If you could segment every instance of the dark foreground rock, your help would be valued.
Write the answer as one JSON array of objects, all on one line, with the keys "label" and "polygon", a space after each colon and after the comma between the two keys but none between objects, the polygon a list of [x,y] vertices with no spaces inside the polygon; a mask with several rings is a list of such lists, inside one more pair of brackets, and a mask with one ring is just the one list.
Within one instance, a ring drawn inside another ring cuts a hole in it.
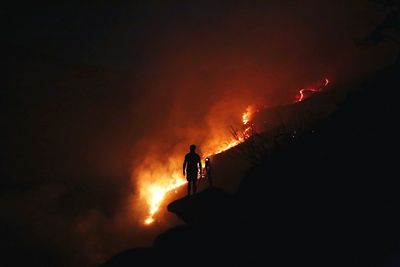
[{"label": "dark foreground rock", "polygon": [[180,219],[189,224],[204,224],[215,223],[225,218],[234,211],[234,199],[232,194],[227,193],[220,189],[215,187],[211,187],[196,195],[187,197],[174,201],[167,206],[168,211],[177,215]]}]

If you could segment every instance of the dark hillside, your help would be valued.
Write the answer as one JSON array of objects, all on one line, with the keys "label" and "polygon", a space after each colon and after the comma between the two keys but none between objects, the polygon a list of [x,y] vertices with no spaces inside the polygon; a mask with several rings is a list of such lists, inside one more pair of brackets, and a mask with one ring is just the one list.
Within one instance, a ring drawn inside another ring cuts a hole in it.
[{"label": "dark hillside", "polygon": [[399,84],[398,70],[389,69],[370,77],[360,84],[361,90],[351,92],[338,105],[335,111],[326,118],[285,139],[276,146],[271,154],[265,156],[261,164],[252,168],[244,178],[238,192],[233,196],[216,189],[207,189],[193,198],[183,198],[170,204],[169,209],[188,224],[171,229],[158,237],[151,249],[127,252],[116,256],[103,266],[126,266],[147,257],[154,264],[158,262],[176,265],[216,263],[221,265],[310,266],[398,266],[400,253],[400,237],[398,213],[400,207],[399,184],[397,178],[396,135],[397,100]]},{"label": "dark hillside", "polygon": [[270,241],[278,258],[274,260],[275,264],[280,264],[280,257],[288,259],[287,254],[295,253],[289,265],[301,263],[305,266],[311,264],[326,266],[382,266],[382,262],[400,251],[397,211],[399,207],[398,187],[400,183],[396,180],[395,147],[397,141],[395,119],[397,112],[397,99],[399,84],[399,78],[395,71],[389,70],[365,81],[362,85],[362,90],[350,94],[329,118],[313,126],[306,132],[293,138],[279,148],[261,165],[253,169],[243,182],[239,194],[243,207],[242,211],[249,217],[262,213],[266,216],[257,218],[258,226],[254,227],[253,222],[246,228],[256,230],[249,236],[260,235],[261,228],[266,239]]}]

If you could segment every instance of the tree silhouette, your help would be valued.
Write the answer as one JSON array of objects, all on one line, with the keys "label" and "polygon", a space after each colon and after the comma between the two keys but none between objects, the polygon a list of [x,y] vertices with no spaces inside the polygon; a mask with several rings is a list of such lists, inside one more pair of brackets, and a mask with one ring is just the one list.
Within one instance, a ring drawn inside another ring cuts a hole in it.
[{"label": "tree silhouette", "polygon": [[396,66],[400,66],[400,18],[399,14],[400,0],[374,0],[374,2],[385,8],[387,13],[385,17],[382,22],[375,27],[367,36],[360,40],[355,43],[358,45],[378,45],[384,42],[389,41],[393,43],[397,46],[398,52],[395,62]]}]

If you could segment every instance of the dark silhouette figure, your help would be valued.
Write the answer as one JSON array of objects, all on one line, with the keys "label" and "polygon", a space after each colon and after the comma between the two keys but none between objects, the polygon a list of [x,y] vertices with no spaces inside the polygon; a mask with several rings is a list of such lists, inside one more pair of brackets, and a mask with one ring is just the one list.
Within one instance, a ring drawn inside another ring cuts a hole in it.
[{"label": "dark silhouette figure", "polygon": [[188,197],[190,194],[192,190],[194,196],[195,193],[196,195],[197,187],[197,182],[198,174],[202,172],[202,166],[200,157],[196,152],[195,154],[196,146],[191,144],[190,148],[190,152],[185,155],[185,157],[183,165],[183,175],[186,176],[188,183]]},{"label": "dark silhouette figure", "polygon": [[205,160],[205,176],[207,179],[209,183],[209,186],[212,187],[213,187],[212,175],[211,170],[211,165],[210,158],[207,157]]}]

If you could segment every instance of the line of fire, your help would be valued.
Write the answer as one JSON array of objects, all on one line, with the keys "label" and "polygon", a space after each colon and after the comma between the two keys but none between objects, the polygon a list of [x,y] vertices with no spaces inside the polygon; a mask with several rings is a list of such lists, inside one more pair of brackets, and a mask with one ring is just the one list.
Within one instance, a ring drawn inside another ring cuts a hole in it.
[{"label": "line of fire", "polygon": [[[143,220],[143,224],[148,226],[154,224],[157,220],[156,218],[165,197],[168,193],[176,191],[179,188],[187,183],[186,179],[182,176],[180,167],[182,159],[179,157],[170,159],[175,169],[170,173],[166,174],[163,169],[157,170],[156,169],[143,171],[138,176],[139,179],[141,199],[143,199],[147,208],[147,213]],[[209,151],[203,152],[203,165],[205,160],[205,159],[223,152],[232,148],[246,141],[253,133],[253,127],[255,127],[253,120],[256,114],[259,110],[256,105],[253,104],[248,106],[241,116],[240,134],[234,135],[227,130],[226,136],[216,142],[218,145],[214,147]],[[294,103],[300,102],[306,99],[313,94],[323,91],[330,83],[329,78],[324,78],[322,81],[318,82],[311,86],[300,89],[298,94],[295,97]],[[203,175],[199,173],[198,177],[201,179]]]}]

